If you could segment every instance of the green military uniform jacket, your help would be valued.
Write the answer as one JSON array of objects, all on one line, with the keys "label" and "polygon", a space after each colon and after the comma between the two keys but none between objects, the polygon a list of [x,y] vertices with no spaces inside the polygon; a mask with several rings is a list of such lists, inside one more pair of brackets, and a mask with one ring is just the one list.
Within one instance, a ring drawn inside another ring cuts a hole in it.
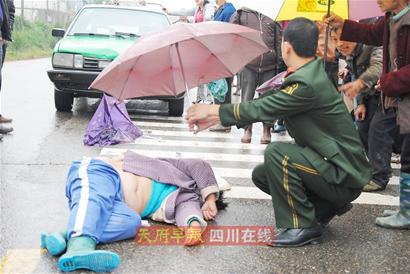
[{"label": "green military uniform jacket", "polygon": [[[235,125],[241,127],[256,122],[270,122],[277,118],[283,118],[289,133],[302,148],[300,152],[327,182],[341,185],[352,188],[362,188],[370,180],[371,170],[357,132],[340,95],[327,77],[321,60],[316,58],[285,78],[280,90],[275,90],[253,101],[229,105],[221,105],[219,113],[222,125],[226,126]],[[337,168],[337,172],[328,172],[330,163]]]}]

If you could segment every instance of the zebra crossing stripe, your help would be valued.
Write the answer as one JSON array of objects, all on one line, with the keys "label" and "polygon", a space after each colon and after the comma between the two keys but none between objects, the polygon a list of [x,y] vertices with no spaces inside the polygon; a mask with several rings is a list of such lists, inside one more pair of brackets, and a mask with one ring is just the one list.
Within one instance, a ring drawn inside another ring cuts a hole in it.
[{"label": "zebra crossing stripe", "polygon": [[[230,190],[224,193],[224,197],[228,198],[241,199],[271,200],[271,196],[254,187],[232,186]],[[367,193],[363,192],[353,203],[359,204],[378,205],[399,206],[399,197],[389,195],[385,195],[373,193]]]},{"label": "zebra crossing stripe", "polygon": [[173,117],[169,116],[151,115],[138,115],[130,114],[130,118],[135,122],[143,121],[149,119],[149,120],[153,120],[161,122],[161,121],[174,122],[185,122],[185,118],[183,117]]},{"label": "zebra crossing stripe", "polygon": [[[188,131],[178,131],[162,130],[158,130],[144,129],[143,131],[144,135],[149,136],[157,136],[166,137],[170,136],[179,137],[191,137],[199,140],[202,138],[214,138],[233,139],[237,140],[240,144],[241,132],[236,132],[236,134],[221,133],[213,132],[200,132],[194,136],[193,132]],[[291,142],[292,138],[286,135],[277,135],[279,136],[275,136],[274,140],[276,141],[283,142]],[[259,138],[256,134],[254,138]]]},{"label": "zebra crossing stripe", "polygon": [[[147,137],[143,136],[135,140],[135,145],[149,145],[162,146],[165,150],[167,146],[168,147],[172,148],[176,147],[193,148],[193,147],[198,148],[223,148],[242,149],[259,151],[262,155],[267,145],[257,144],[245,144],[238,142],[239,143],[223,142],[193,141],[169,140],[159,137]],[[259,139],[254,138],[258,141]]]},{"label": "zebra crossing stripe", "polygon": [[[198,158],[202,159],[206,161],[221,161],[244,162],[248,162],[263,163],[263,155],[233,154],[216,153],[196,152],[182,152],[159,150],[132,149],[131,149],[131,151],[144,155],[151,157],[157,157],[180,158]],[[103,148],[100,155],[117,155],[125,152],[128,149],[110,148]]]},{"label": "zebra crossing stripe", "polygon": [[[247,162],[255,162],[255,165],[263,162],[263,156],[253,155],[222,154],[214,153],[188,152],[163,151],[154,150],[134,149],[130,150],[146,156],[153,157],[185,158],[199,158],[208,161]],[[211,164],[215,174],[221,177],[232,178],[251,179],[252,169],[232,168],[224,168],[215,166]],[[112,155],[118,155],[125,152],[128,149],[110,148],[103,148],[100,154],[105,156]],[[389,184],[394,185],[399,185],[399,177],[393,176],[390,180]]]}]

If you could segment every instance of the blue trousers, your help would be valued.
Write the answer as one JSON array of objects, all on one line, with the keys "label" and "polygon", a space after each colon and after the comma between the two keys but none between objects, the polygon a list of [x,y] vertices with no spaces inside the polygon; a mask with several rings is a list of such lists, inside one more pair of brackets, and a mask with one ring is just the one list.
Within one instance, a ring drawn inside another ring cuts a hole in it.
[{"label": "blue trousers", "polygon": [[68,199],[70,211],[70,215],[67,233],[68,238],[80,236],[87,236],[92,238],[98,243],[109,243],[135,237],[138,229],[141,223],[141,218],[135,211],[131,209],[122,201],[123,197],[120,181],[120,177],[117,171],[110,165],[100,160],[85,157],[81,160],[73,162],[68,174],[66,188],[66,196]]}]

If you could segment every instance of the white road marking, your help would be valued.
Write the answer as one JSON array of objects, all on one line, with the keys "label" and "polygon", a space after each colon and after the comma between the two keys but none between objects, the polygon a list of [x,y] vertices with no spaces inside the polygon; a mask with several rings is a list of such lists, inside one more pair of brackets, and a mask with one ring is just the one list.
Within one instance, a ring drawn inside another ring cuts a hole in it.
[{"label": "white road marking", "polygon": [[135,144],[140,145],[152,145],[164,147],[164,149],[169,149],[167,150],[175,149],[175,147],[194,148],[222,148],[237,149],[258,150],[262,155],[267,145],[257,144],[245,144],[238,142],[239,143],[227,142],[222,142],[194,141],[170,140],[164,139],[160,137],[156,138],[146,138],[142,137],[135,140]]},{"label": "white road marking", "polygon": [[[224,197],[228,198],[239,199],[245,199],[266,200],[270,200],[271,196],[263,192],[256,187],[252,187],[232,186],[230,190],[225,192]],[[380,205],[399,206],[399,197],[389,195],[385,195],[374,193],[365,193],[363,192],[353,203],[361,204]]]},{"label": "white road marking", "polygon": [[[251,182],[252,169],[246,168],[240,168],[241,162],[258,164],[263,162],[263,152],[267,145],[253,144],[244,144],[240,143],[241,131],[233,128],[232,133],[218,133],[206,131],[201,132],[196,135],[186,130],[174,131],[167,130],[171,128],[182,129],[187,129],[187,126],[183,118],[168,117],[158,116],[132,116],[136,125],[146,127],[143,137],[136,140],[134,146],[128,145],[134,152],[153,157],[196,158],[200,158],[209,161],[237,162],[239,167],[231,168],[220,167],[218,163],[212,165],[215,175],[225,179],[229,178],[228,183],[232,185],[231,190],[227,191],[225,197],[236,199],[271,199],[271,197],[252,185],[250,186],[239,186],[235,185],[235,179],[247,179]],[[382,193],[363,193],[353,202],[360,204],[397,206],[400,198]],[[101,155],[116,155],[124,152],[128,149],[120,148],[102,148]],[[239,153],[210,153],[206,150],[210,148],[228,149],[237,149]],[[276,141],[290,142],[293,140],[287,135],[282,135],[272,134],[272,140]],[[174,150],[181,147],[186,148],[199,148],[204,151],[198,152],[179,152]],[[210,141],[204,138],[237,139],[238,142]],[[167,137],[196,137],[192,140],[168,140]],[[399,176],[393,176],[390,180],[389,185],[399,185]],[[143,148],[146,146],[159,146],[162,150],[148,150]],[[261,155],[251,155],[241,151],[245,149],[255,151]],[[137,121],[139,117],[142,119],[152,119],[156,121]],[[392,164],[392,168],[399,169],[400,164]],[[164,129],[162,130],[152,130],[148,127],[156,127]],[[258,140],[261,136],[255,135],[253,139]],[[169,123],[160,123],[165,120]]]}]

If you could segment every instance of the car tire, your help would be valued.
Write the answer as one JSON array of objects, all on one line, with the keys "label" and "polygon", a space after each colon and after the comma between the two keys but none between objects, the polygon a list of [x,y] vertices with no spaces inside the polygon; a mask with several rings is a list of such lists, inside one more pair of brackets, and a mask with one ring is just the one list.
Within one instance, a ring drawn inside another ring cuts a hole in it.
[{"label": "car tire", "polygon": [[179,117],[182,116],[184,109],[184,98],[180,99],[170,100],[169,103],[169,115],[171,116],[175,116]]},{"label": "car tire", "polygon": [[72,94],[59,91],[55,89],[54,92],[54,97],[55,107],[57,110],[58,111],[70,112],[71,111],[74,99],[74,97]]}]

